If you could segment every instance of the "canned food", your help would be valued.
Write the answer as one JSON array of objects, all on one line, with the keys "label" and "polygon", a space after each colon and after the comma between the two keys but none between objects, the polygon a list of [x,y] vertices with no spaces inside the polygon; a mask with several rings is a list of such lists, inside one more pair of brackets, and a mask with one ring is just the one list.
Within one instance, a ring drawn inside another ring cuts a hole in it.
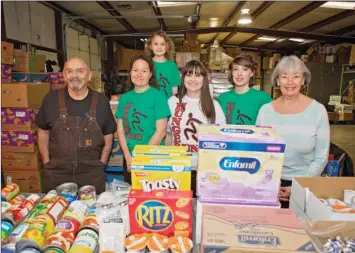
[{"label": "canned food", "polygon": [[50,190],[42,200],[41,203],[46,203],[48,202],[53,198],[58,196],[57,192],[55,190],[51,190],[51,192]]},{"label": "canned food", "polygon": [[67,201],[67,200],[62,197],[58,197],[60,196],[53,198],[53,203],[49,204],[47,208],[40,212],[49,215],[56,223],[60,217],[61,217],[68,206]]},{"label": "canned food", "polygon": [[13,224],[10,223],[6,221],[1,221],[1,240],[3,240],[8,237],[11,232],[14,228]]},{"label": "canned food", "polygon": [[16,242],[20,240],[21,239],[23,235],[30,226],[30,223],[28,223],[24,222],[20,224],[11,232],[10,237],[14,238],[14,239]]},{"label": "canned food", "polygon": [[2,214],[1,219],[1,221],[5,221],[11,223],[13,225],[15,225],[13,214],[11,211],[12,210],[8,211]]},{"label": "canned food", "polygon": [[54,232],[54,222],[49,215],[40,215],[36,217],[32,222],[29,229],[34,228],[40,228],[40,230],[45,229],[43,230],[44,234],[44,237],[46,237]]},{"label": "canned food", "polygon": [[86,229],[84,228],[92,229],[96,232],[99,233],[99,226],[96,215],[96,206],[91,206],[88,212],[88,214],[85,218],[82,225],[81,229]]},{"label": "canned food", "polygon": [[1,197],[2,201],[8,201],[15,197],[20,191],[20,189],[18,185],[14,183],[8,185],[1,190]]},{"label": "canned food", "polygon": [[29,223],[33,221],[33,219],[34,219],[46,208],[47,204],[42,202],[38,204],[30,213],[26,218],[24,221],[24,222],[28,222]]},{"label": "canned food", "polygon": [[75,239],[75,234],[73,233],[61,232],[57,232],[48,237],[45,243],[45,249],[55,247],[60,249],[66,252],[68,252]]},{"label": "canned food", "polygon": [[23,208],[19,207],[17,208],[16,208],[12,210],[11,211],[11,212],[13,216],[13,220],[15,225],[16,225],[21,221],[29,214],[30,210],[29,210],[25,207]]},{"label": "canned food", "polygon": [[40,196],[37,194],[32,194],[26,198],[26,200],[31,202],[33,205],[34,206],[38,204],[40,200]]},{"label": "canned food", "polygon": [[75,236],[79,230],[80,226],[80,224],[76,219],[72,218],[67,218],[69,219],[63,219],[59,220],[55,226],[54,231],[56,232],[73,233]]},{"label": "canned food", "polygon": [[3,201],[1,203],[1,213],[3,213],[7,211],[7,210],[11,208],[12,205],[10,203]]},{"label": "canned food", "polygon": [[193,245],[192,240],[186,237],[177,236],[179,237],[171,237],[170,240],[170,249],[172,253],[187,253],[191,252]]},{"label": "canned food", "polygon": [[66,253],[66,252],[58,248],[54,247],[50,247],[45,249],[41,252],[46,253]]},{"label": "canned food", "polygon": [[22,195],[18,195],[13,198],[14,199],[9,200],[9,203],[13,205],[17,204],[21,204],[26,200],[24,196]]},{"label": "canned food", "polygon": [[69,207],[64,213],[62,217],[64,219],[73,218],[77,220],[80,224],[82,224],[86,216],[87,211],[88,211],[88,205],[80,201],[75,201],[71,203]]},{"label": "canned food", "polygon": [[23,250],[19,253],[40,253],[40,250],[39,250],[32,248],[27,248]]},{"label": "canned food", "polygon": [[78,187],[78,185],[74,183],[65,183],[61,185],[59,185],[56,189],[56,191],[59,196],[61,196],[67,200],[69,204],[77,199]]},{"label": "canned food", "polygon": [[162,252],[167,253],[169,249],[169,238],[165,236],[157,234],[152,234],[150,238],[148,239],[147,246],[150,252]]},{"label": "canned food", "polygon": [[15,243],[6,243],[8,244],[3,244],[2,248],[1,249],[1,253],[14,253],[16,252]]},{"label": "canned food", "polygon": [[145,234],[134,234],[132,235],[131,235],[126,238],[124,243],[126,248],[128,251],[141,252],[145,252],[148,240],[148,236]]},{"label": "canned food", "polygon": [[78,194],[78,199],[85,202],[88,206],[91,206],[96,203],[96,191],[94,186],[88,185],[80,188]]},{"label": "canned food", "polygon": [[96,248],[98,244],[98,234],[92,230],[88,229],[84,229],[79,232],[69,252],[70,253],[94,253]]}]

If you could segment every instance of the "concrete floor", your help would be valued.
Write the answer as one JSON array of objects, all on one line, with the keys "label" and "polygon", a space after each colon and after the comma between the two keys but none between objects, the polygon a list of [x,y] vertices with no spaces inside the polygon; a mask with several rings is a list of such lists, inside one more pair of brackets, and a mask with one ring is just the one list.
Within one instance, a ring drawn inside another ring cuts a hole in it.
[{"label": "concrete floor", "polygon": [[330,133],[331,137],[331,142],[335,144],[346,151],[352,159],[354,164],[355,164],[355,125],[331,125],[331,129]]}]

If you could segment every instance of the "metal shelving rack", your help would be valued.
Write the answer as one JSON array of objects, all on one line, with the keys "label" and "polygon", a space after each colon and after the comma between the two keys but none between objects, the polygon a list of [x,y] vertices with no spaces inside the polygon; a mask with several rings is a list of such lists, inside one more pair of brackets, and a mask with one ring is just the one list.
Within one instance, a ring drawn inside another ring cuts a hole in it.
[{"label": "metal shelving rack", "polygon": [[[355,83],[355,64],[343,64],[342,67],[340,83],[339,95],[342,96],[343,96],[348,89]],[[345,81],[346,80],[351,81],[344,90],[342,90],[343,86],[343,84]],[[350,74],[348,75],[353,77],[351,78],[344,78],[345,73],[346,74]]]}]

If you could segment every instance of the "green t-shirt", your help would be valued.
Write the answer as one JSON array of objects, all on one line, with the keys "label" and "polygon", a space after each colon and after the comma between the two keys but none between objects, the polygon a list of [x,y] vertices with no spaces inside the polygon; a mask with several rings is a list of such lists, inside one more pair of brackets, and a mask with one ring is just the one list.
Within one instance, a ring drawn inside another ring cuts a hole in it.
[{"label": "green t-shirt", "polygon": [[167,100],[159,90],[150,86],[144,93],[137,93],[133,90],[130,91],[124,94],[120,97],[115,117],[121,119],[123,124],[126,139],[129,150],[131,154],[136,144],[140,144],[147,145],[156,131],[156,121],[162,119],[171,115]]},{"label": "green t-shirt", "polygon": [[262,91],[251,88],[247,93],[241,94],[236,93],[234,89],[228,92],[222,94],[217,98],[225,114],[227,124],[246,125],[255,125],[256,119],[259,111],[262,106],[272,101],[271,97],[266,93]]},{"label": "green t-shirt", "polygon": [[173,95],[172,92],[172,88],[175,87],[180,86],[180,76],[178,68],[174,61],[170,60],[168,60],[164,62],[157,62],[153,61],[155,68],[156,81],[160,88],[160,90],[166,97],[168,99]]}]

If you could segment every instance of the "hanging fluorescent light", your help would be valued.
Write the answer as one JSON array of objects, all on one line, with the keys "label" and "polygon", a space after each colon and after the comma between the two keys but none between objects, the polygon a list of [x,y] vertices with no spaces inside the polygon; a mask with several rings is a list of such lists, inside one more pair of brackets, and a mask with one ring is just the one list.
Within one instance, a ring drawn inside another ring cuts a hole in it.
[{"label": "hanging fluorescent light", "polygon": [[274,37],[262,36],[263,37],[260,37],[256,40],[270,41],[274,41],[278,39]]},{"label": "hanging fluorescent light", "polygon": [[157,1],[158,8],[159,7],[168,7],[179,6],[192,5],[196,5],[196,2],[179,2],[163,1]]},{"label": "hanging fluorescent light", "polygon": [[291,38],[288,40],[292,41],[297,42],[303,42],[306,40],[299,38]]},{"label": "hanging fluorescent light", "polygon": [[241,24],[248,24],[252,23],[251,15],[249,13],[250,10],[248,9],[242,9],[241,12],[240,19],[239,17],[238,23]]},{"label": "hanging fluorescent light", "polygon": [[350,9],[354,10],[355,8],[355,2],[342,2],[331,1],[327,2],[324,4],[320,6],[322,7],[328,8],[343,9]]},{"label": "hanging fluorescent light", "polygon": [[212,27],[217,27],[219,24],[219,18],[210,18],[209,21],[209,26]]}]

